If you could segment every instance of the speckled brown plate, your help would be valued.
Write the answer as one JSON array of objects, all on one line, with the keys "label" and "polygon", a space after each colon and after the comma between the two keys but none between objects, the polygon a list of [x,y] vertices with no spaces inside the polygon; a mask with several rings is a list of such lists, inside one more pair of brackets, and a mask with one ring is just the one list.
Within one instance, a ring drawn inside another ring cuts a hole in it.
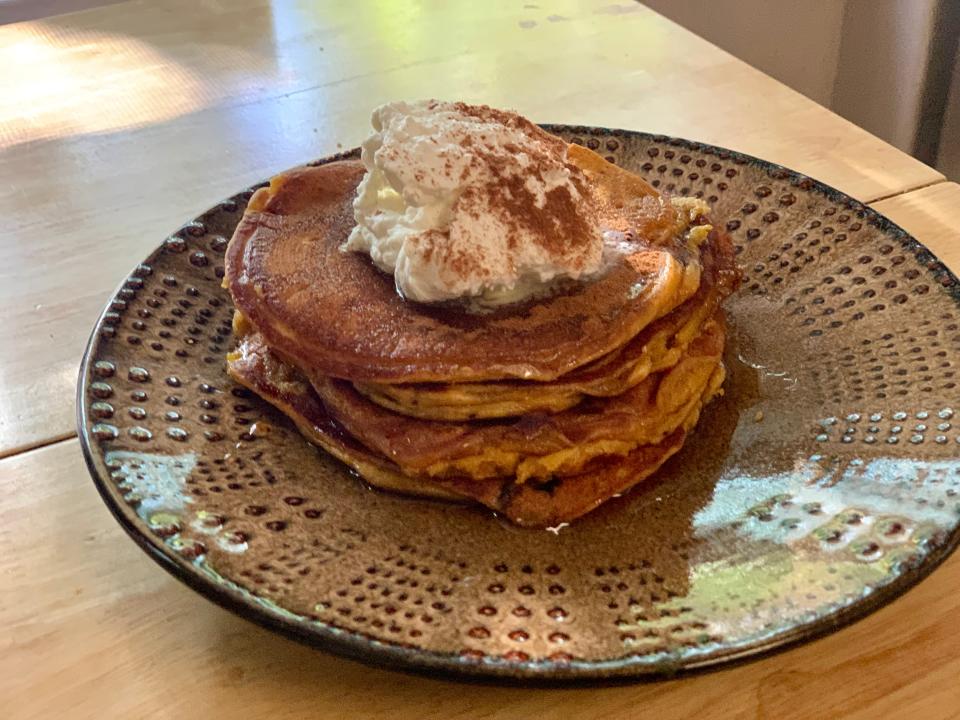
[{"label": "speckled brown plate", "polygon": [[750,657],[831,631],[887,602],[924,577],[952,550],[960,535],[960,432],[958,379],[960,338],[957,279],[915,239],[861,203],[795,172],[733,152],[681,140],[599,128],[550,128],[645,176],[663,190],[706,197],[732,234],[747,278],[729,307],[732,324],[727,395],[708,409],[686,447],[650,481],[570,526],[543,532],[512,527],[481,509],[399,497],[370,490],[332,459],[306,443],[286,419],[226,377],[223,357],[231,343],[231,302],[220,286],[223,251],[251,191],[244,191],[181,228],[132,271],[97,322],[79,374],[79,433],[89,468],[105,501],[129,534],[158,562],[203,595],[251,620],[322,648],[365,661],[424,673],[555,681],[672,675]]}]

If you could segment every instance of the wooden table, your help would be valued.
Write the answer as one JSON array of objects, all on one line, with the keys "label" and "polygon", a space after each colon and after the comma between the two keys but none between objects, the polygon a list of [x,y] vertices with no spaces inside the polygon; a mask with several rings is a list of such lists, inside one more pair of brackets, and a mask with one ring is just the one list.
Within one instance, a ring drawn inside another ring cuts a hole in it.
[{"label": "wooden table", "polygon": [[356,145],[365,135],[370,107],[387,99],[434,96],[512,107],[537,120],[635,128],[695,138],[754,154],[796,168],[875,205],[960,270],[956,215],[960,186],[679,27],[628,1],[512,2],[289,2],[261,0],[137,0],[51,20],[0,27],[0,213],[6,220],[0,251],[0,485],[0,712],[8,717],[405,717],[432,718],[544,716],[621,717],[648,711],[655,717],[816,717],[960,717],[960,556],[890,606],[833,636],[762,661],[705,676],[659,684],[583,690],[526,690],[460,685],[376,671],[300,647],[232,617],[175,582],[128,541],[95,494],[73,438],[76,367],[89,329],[115,283],[172,228],[238,188],[308,158]]}]

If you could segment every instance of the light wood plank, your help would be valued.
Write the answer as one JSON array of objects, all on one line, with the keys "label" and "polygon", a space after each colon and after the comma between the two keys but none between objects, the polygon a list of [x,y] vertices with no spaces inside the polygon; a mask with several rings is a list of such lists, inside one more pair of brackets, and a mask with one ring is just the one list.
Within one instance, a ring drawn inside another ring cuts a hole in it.
[{"label": "light wood plank", "polygon": [[87,334],[109,293],[131,267],[180,223],[244,186],[301,161],[357,144],[365,136],[371,107],[388,99],[437,96],[515,107],[536,120],[628,127],[685,136],[739,149],[796,168],[867,200],[938,180],[940,175],[747,65],[639,5],[607,0],[562,0],[534,8],[512,0],[489,2],[354,3],[344,0],[305,2],[157,0],[130,2],[40,22],[0,27],[0,61],[17,71],[0,75],[0,214],[6,219],[0,246],[0,321],[6,341],[0,351],[0,456],[73,432],[73,395],[76,368]]},{"label": "light wood plank", "polygon": [[902,598],[863,621],[825,639],[748,665],[688,679],[657,684],[570,690],[487,687],[417,678],[365,667],[294,644],[228,614],[177,583],[138,550],[109,515],[87,477],[76,440],[0,460],[4,491],[0,500],[0,699],[5,715],[12,718],[90,718],[119,717],[352,718],[383,717],[416,719],[574,717],[584,720],[642,716],[662,718],[802,718],[955,717],[960,704],[960,625],[955,621],[960,613],[960,557],[955,557]]},{"label": "light wood plank", "polygon": [[[432,96],[479,101],[516,108],[539,121],[584,123],[662,132],[712,142],[787,164],[867,201],[939,179],[943,176],[635,1],[557,0],[547,5],[501,0],[486,2],[353,3],[346,0],[295,3],[254,0],[200,3],[190,0],[137,1],[0,29],[0,50],[11,62],[30,60],[30,71],[0,77],[0,112],[5,146],[42,139],[127,130],[211,108],[231,107],[310,92],[307,112],[295,113],[293,131],[317,130],[321,140],[305,136],[298,147],[328,149],[340,138],[354,144],[363,136],[371,106],[395,98]],[[227,113],[203,141],[234,124]],[[247,139],[254,125],[225,140]]]},{"label": "light wood plank", "polygon": [[945,182],[872,204],[874,208],[912,234],[929,248],[955,272],[960,273],[960,218],[957,211],[960,206],[960,184]]}]

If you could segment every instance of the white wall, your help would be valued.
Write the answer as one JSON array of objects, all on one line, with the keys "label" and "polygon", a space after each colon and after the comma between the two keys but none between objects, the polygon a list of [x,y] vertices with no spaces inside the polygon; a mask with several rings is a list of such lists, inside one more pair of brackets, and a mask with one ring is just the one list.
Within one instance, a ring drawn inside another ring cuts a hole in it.
[{"label": "white wall", "polygon": [[[644,4],[811,98],[824,105],[830,105],[835,83],[840,48],[844,9],[848,0],[643,0]],[[888,0],[870,0],[883,3]]]},{"label": "white wall", "polygon": [[[642,0],[645,4],[908,153],[913,151],[937,0]],[[955,132],[960,133],[960,117],[955,118]]]},{"label": "white wall", "polygon": [[951,180],[960,181],[960,52],[958,54],[953,72],[952,85],[949,92],[947,106],[940,138],[940,152],[938,157],[937,168]]},{"label": "white wall", "polygon": [[921,106],[921,102],[937,0],[849,0],[844,15],[839,67],[830,107],[841,115],[903,150],[912,152]]}]

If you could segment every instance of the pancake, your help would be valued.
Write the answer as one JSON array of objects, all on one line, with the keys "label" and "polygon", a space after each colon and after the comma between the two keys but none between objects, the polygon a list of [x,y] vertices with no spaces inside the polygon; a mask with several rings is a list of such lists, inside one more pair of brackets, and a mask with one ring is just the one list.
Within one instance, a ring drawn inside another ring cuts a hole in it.
[{"label": "pancake", "polygon": [[518,380],[480,383],[354,383],[354,388],[368,399],[384,408],[416,418],[452,421],[500,418],[539,412],[559,412],[575,405],[587,396],[608,397],[620,394],[644,380],[648,375],[674,366],[704,325],[715,313],[721,302],[731,293],[736,282],[736,272],[733,249],[728,236],[712,231],[702,250],[702,281],[695,295],[681,306],[645,329],[621,348],[549,383],[542,383]]},{"label": "pancake", "polygon": [[689,431],[697,422],[701,409],[719,390],[724,378],[723,368],[717,368],[699,402],[692,410],[681,426],[657,444],[638,447],[624,457],[604,456],[596,458],[578,474],[568,477],[556,477],[545,483],[528,482],[520,484],[505,479],[469,480],[458,478],[432,480],[437,486],[450,489],[499,512],[518,525],[534,527],[550,527],[578,519],[613,497],[627,492],[654,473],[673,455],[681,449]]},{"label": "pancake", "polygon": [[282,361],[271,352],[259,334],[251,332],[242,336],[236,350],[227,355],[227,373],[235,380],[269,402],[294,422],[300,432],[311,442],[317,445],[348,466],[369,483],[381,488],[415,496],[454,499],[460,498],[461,494],[437,485],[422,483],[403,475],[397,466],[371,452],[345,432],[331,419],[305,377],[294,367]]},{"label": "pancake", "polygon": [[425,305],[401,299],[390,276],[375,269],[367,256],[339,250],[354,224],[351,201],[365,170],[359,161],[343,161],[285,172],[253,195],[227,251],[225,281],[237,307],[263,335],[268,345],[299,364],[323,375],[367,382],[470,382],[516,378],[549,382],[618,348],[692,296],[701,282],[697,254],[690,251],[682,229],[694,220],[629,173],[601,160],[597,165],[588,149],[575,150],[572,161],[589,164],[585,172],[603,187],[603,225],[624,231],[607,240],[605,271],[590,281],[561,283],[549,297],[505,306],[483,315],[466,312],[461,305]]},{"label": "pancake", "polygon": [[366,169],[359,161],[341,161],[284,172],[253,195],[227,249],[224,282],[235,302],[234,329],[239,345],[228,357],[228,374],[285,413],[308,440],[329,452],[373,486],[410,495],[481,503],[520,525],[542,526],[571,521],[650,476],[681,447],[705,403],[721,391],[726,327],[721,305],[739,281],[730,238],[710,226],[701,200],[666,198],[646,182],[582,147],[570,146],[568,160],[582,170],[595,197],[604,244],[603,268],[590,278],[552,282],[539,297],[486,309],[466,301],[425,304],[402,299],[390,275],[377,269],[365,254],[340,250],[354,226],[353,201]]},{"label": "pancake", "polygon": [[376,455],[351,438],[329,416],[303,376],[294,368],[278,359],[265,345],[258,332],[243,337],[237,350],[228,356],[228,371],[231,377],[275,406],[292,420],[303,435],[351,468],[372,486],[412,496],[477,502],[494,510],[518,525],[544,527],[571,521],[592,510],[613,496],[624,493],[651,475],[682,446],[686,433],[696,422],[702,404],[718,391],[722,378],[719,369],[712,377],[698,405],[677,429],[656,445],[639,447],[624,457],[596,458],[581,474],[555,478],[547,483],[516,483],[513,478],[478,480],[459,478],[420,480],[406,477],[395,464]]},{"label": "pancake", "polygon": [[372,451],[396,463],[405,474],[415,477],[466,477],[478,479],[512,476],[519,482],[578,473],[592,458],[602,455],[625,455],[640,445],[656,444],[682,424],[699,400],[715,371],[721,366],[725,336],[722,315],[718,313],[675,366],[667,371],[648,376],[644,381],[616,397],[599,399],[589,398],[571,409],[559,413],[527,415],[495,421],[454,423],[411,418],[383,408],[360,395],[349,382],[306,373],[329,414],[344,429]]}]

